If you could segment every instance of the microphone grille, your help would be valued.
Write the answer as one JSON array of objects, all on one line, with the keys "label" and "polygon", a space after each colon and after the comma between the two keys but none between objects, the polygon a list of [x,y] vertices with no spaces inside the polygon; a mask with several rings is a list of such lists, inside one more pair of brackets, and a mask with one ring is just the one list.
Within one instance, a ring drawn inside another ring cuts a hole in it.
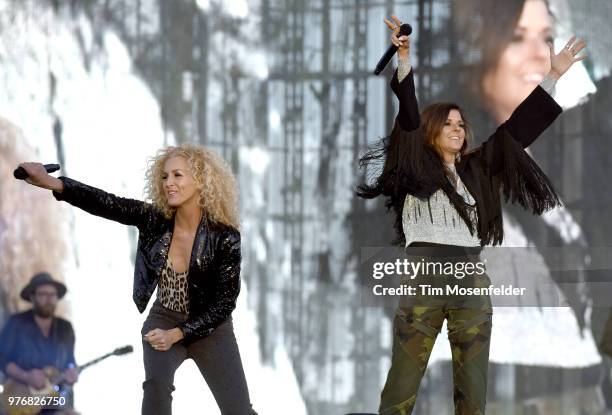
[{"label": "microphone grille", "polygon": [[412,28],[410,24],[406,23],[405,23],[401,25],[400,28],[399,36],[409,36],[412,32]]}]

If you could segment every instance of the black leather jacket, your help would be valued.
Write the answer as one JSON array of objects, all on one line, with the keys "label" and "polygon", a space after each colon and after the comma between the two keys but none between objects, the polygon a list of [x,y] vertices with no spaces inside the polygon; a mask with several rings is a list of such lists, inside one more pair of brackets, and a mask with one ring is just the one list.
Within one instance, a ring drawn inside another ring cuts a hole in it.
[{"label": "black leather jacket", "polygon": [[[239,231],[231,227],[208,219],[203,215],[196,233],[188,269],[188,296],[189,300],[188,319],[178,326],[184,333],[184,342],[188,343],[208,335],[229,317],[234,309],[240,289],[240,268],[241,256]],[[157,284],[168,255],[174,224],[174,218],[168,219],[152,205],[138,200],[123,198],[66,177],[60,177],[64,185],[64,190],[60,193],[53,191],[56,200],[63,200],[92,214],[138,228],[139,234],[134,273],[133,299],[140,312],[144,311]]]}]

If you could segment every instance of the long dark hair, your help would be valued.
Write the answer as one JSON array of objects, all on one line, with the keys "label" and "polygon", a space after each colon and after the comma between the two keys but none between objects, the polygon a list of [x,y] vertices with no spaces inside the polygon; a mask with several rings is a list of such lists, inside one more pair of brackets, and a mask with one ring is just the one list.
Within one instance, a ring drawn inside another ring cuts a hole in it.
[{"label": "long dark hair", "polygon": [[412,131],[403,130],[397,120],[390,135],[376,142],[359,160],[360,167],[366,169],[366,182],[357,187],[357,196],[370,199],[380,196],[387,196],[385,204],[388,210],[394,210],[396,238],[393,243],[400,245],[406,243],[402,225],[402,212],[405,196],[410,194],[420,198],[428,198],[438,189],[442,188],[472,233],[475,228],[468,214],[468,206],[456,192],[448,179],[449,173],[436,140],[448,117],[449,112],[454,109],[459,111],[465,124],[466,138],[459,154],[463,155],[468,152],[468,140],[471,140],[471,130],[460,106],[454,103],[443,102],[430,105],[423,110],[420,116],[421,123],[419,127]]}]

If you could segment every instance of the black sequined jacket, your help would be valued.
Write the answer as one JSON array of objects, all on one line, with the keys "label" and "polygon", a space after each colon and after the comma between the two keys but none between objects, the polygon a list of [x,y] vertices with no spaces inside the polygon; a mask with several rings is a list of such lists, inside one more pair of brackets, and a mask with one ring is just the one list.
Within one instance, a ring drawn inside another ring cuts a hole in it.
[{"label": "black sequined jacket", "polygon": [[[226,225],[208,219],[203,215],[196,233],[188,269],[188,293],[189,303],[187,320],[178,326],[183,331],[186,344],[208,335],[229,317],[234,309],[240,289],[240,271],[241,255],[239,231]],[[134,274],[133,299],[140,313],[144,311],[157,285],[168,254],[173,232],[174,218],[168,219],[152,205],[138,200],[119,197],[96,188],[66,177],[60,177],[64,185],[62,193],[52,192],[57,200],[63,200],[92,214],[124,224],[136,226],[139,232]]]},{"label": "black sequined jacket", "polygon": [[413,70],[409,73],[403,81],[399,83],[397,69],[391,80],[391,88],[399,100],[399,112],[391,134],[372,147],[360,160],[362,167],[368,167],[370,177],[365,184],[358,187],[357,194],[365,198],[372,198],[383,195],[387,198],[386,206],[395,212],[395,226],[398,244],[403,244],[402,213],[405,198],[407,194],[426,200],[438,189],[442,189],[472,233],[477,232],[482,246],[500,244],[503,239],[503,226],[500,194],[504,195],[506,201],[516,202],[537,215],[561,204],[549,180],[525,150],[561,113],[562,109],[544,89],[538,86],[515,110],[509,119],[501,125],[483,144],[461,156],[455,166],[459,176],[476,201],[477,223],[472,223],[468,210],[473,208],[466,204],[448,179],[441,159],[433,149],[426,145],[425,135],[420,123],[420,116],[415,91]]}]

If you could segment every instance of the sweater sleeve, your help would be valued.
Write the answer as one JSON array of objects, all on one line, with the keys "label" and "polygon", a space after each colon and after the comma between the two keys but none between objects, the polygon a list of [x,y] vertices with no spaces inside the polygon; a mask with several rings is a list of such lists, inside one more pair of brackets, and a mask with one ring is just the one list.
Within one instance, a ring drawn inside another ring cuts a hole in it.
[{"label": "sweater sleeve", "polygon": [[549,95],[553,96],[555,91],[556,83],[557,81],[549,75],[547,74],[544,78],[540,83],[540,87],[546,91]]},{"label": "sweater sleeve", "polygon": [[420,125],[420,119],[418,103],[416,96],[414,81],[414,72],[408,60],[402,61],[400,58],[399,66],[394,73],[390,85],[392,89],[399,101],[399,112],[397,116],[397,120],[403,129],[407,131],[416,130]]},{"label": "sweater sleeve", "polygon": [[547,91],[538,85],[532,92],[515,110],[510,117],[502,126],[507,129],[510,134],[521,143],[524,149],[533,143],[554,121],[561,113],[562,109]]},{"label": "sweater sleeve", "polygon": [[484,180],[489,180],[494,193],[502,190],[506,201],[517,202],[526,209],[536,214],[540,214],[562,204],[551,183],[543,171],[525,150],[538,137],[550,126],[563,110],[542,86],[537,86],[525,100],[517,107],[508,120],[498,127],[496,131],[478,148],[474,152],[480,159],[482,170],[485,174]]},{"label": "sweater sleeve", "polygon": [[[510,157],[518,155],[517,151],[527,147],[549,127],[563,110],[555,101],[541,86],[537,86],[527,98],[517,107],[508,120],[498,127],[495,133],[490,136],[482,146],[482,152],[488,173],[493,176],[508,169],[507,163]],[[517,146],[505,141],[505,136],[509,136],[516,142]],[[514,154],[504,154],[509,151]]]},{"label": "sweater sleeve", "polygon": [[411,66],[409,57],[408,56],[404,58],[398,58],[398,82],[401,83],[406,77],[410,72],[412,68]]}]

